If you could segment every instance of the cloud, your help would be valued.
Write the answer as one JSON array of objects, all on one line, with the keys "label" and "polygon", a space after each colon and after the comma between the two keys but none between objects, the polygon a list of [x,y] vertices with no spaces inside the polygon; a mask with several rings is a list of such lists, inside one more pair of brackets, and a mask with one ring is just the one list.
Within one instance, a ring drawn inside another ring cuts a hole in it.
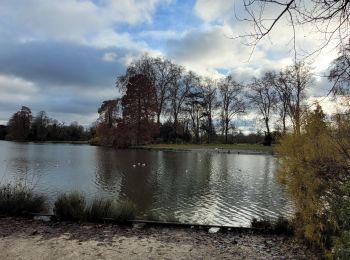
[{"label": "cloud", "polygon": [[220,76],[220,71],[230,72],[239,80],[244,81],[250,80],[253,76],[257,77],[268,70],[279,70],[292,62],[291,58],[287,58],[283,55],[270,59],[267,56],[268,52],[262,48],[256,49],[253,56],[250,58],[251,49],[237,41],[232,40],[227,36],[232,33],[229,27],[225,26],[215,26],[202,30],[189,31],[178,39],[170,39],[167,43],[166,55],[177,62],[201,74],[211,76]]},{"label": "cloud", "polygon": [[[114,84],[115,76],[124,70],[123,64],[113,64],[101,59],[105,52],[95,48],[68,43],[52,42],[36,42],[20,43],[0,42],[0,74],[14,75],[27,80],[47,84],[47,88],[51,85],[79,85],[88,88],[89,86],[100,85],[104,86]],[[125,55],[125,50],[116,48],[112,50],[121,56]]]},{"label": "cloud", "polygon": [[94,39],[94,35],[98,35],[100,31],[110,30],[115,31],[114,26],[121,23],[133,25],[141,22],[150,23],[152,20],[152,15],[160,0],[147,0],[143,1],[133,0],[103,0],[99,1],[75,0],[48,1],[44,0],[27,0],[25,4],[19,0],[6,0],[1,1],[0,16],[0,23],[4,25],[0,32],[10,34],[17,39],[28,38],[42,40],[48,39],[55,40],[66,40],[80,42],[87,42]]},{"label": "cloud", "polygon": [[212,1],[210,0],[197,0],[194,7],[195,14],[199,17],[206,22],[209,22],[217,20],[223,21],[234,15],[234,13],[235,1],[219,0]]},{"label": "cloud", "polygon": [[[131,54],[140,55],[137,51],[129,51],[119,48],[113,48],[105,50],[70,43],[42,42],[13,43],[0,41],[0,111],[0,120],[3,122],[23,105],[29,106],[35,112],[44,110],[51,114],[60,114],[67,113],[66,121],[72,121],[71,114],[81,115],[86,120],[92,118],[83,116],[94,114],[103,100],[114,98],[118,95],[115,85],[115,80],[118,75],[125,72],[125,65],[118,60],[126,57]],[[102,57],[115,58],[114,62],[106,61]],[[81,123],[87,124],[92,122],[82,121]]]}]

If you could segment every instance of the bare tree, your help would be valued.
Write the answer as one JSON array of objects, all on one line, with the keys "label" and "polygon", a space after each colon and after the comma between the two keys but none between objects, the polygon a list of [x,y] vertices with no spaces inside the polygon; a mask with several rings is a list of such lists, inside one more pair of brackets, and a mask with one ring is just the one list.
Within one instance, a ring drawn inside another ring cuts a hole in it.
[{"label": "bare tree", "polygon": [[192,72],[187,72],[189,73],[184,74],[184,68],[180,66],[175,65],[173,72],[174,77],[172,79],[172,83],[170,84],[169,93],[170,111],[173,117],[174,123],[174,133],[176,137],[179,119],[179,115],[184,111],[184,105],[187,96],[190,92],[191,87],[195,84],[197,76]]},{"label": "bare tree", "polygon": [[191,89],[189,94],[187,95],[186,102],[185,101],[186,108],[185,109],[190,117],[191,125],[192,130],[195,138],[195,143],[199,143],[199,139],[200,129],[201,119],[203,118],[204,110],[204,96],[202,90],[199,85],[198,81],[198,85],[194,85]]},{"label": "bare tree", "polygon": [[264,123],[266,128],[265,137],[265,144],[271,145],[271,139],[272,141],[270,127],[269,123],[273,112],[276,108],[277,100],[277,93],[274,87],[274,83],[272,77],[272,73],[266,73],[263,77],[259,79],[253,79],[253,83],[249,85],[250,89],[250,93],[248,95],[249,100],[251,105],[259,111],[260,115],[262,115]]},{"label": "bare tree", "polygon": [[263,38],[268,36],[273,30],[277,24],[283,20],[288,21],[294,32],[292,38],[295,47],[295,26],[309,24],[320,33],[320,38],[319,45],[312,53],[320,51],[333,40],[340,46],[345,43],[350,34],[349,28],[350,24],[350,0],[243,0],[243,7],[245,11],[243,17],[239,17],[238,13],[235,14],[239,20],[247,22],[251,25],[251,31],[246,34],[238,36],[247,39],[249,44],[255,45]]},{"label": "bare tree", "polygon": [[295,133],[300,134],[301,120],[303,112],[302,106],[305,100],[306,96],[305,92],[312,82],[312,78],[310,74],[310,68],[300,62],[296,64],[288,67],[280,73],[278,80],[278,84],[276,86],[278,90],[281,94],[283,98],[286,103],[287,108],[287,112],[291,120],[293,125],[293,129]]},{"label": "bare tree", "polygon": [[221,108],[222,106],[221,113],[222,131],[225,136],[225,143],[229,142],[228,141],[228,134],[230,127],[230,123],[234,116],[245,112],[246,108],[246,103],[243,96],[242,92],[243,90],[243,86],[235,81],[232,76],[229,75],[219,82],[219,88],[220,98]]},{"label": "bare tree", "polygon": [[177,66],[170,61],[166,59],[157,58],[152,61],[152,77],[156,92],[157,112],[157,123],[160,124],[160,117],[164,110],[167,101],[169,96],[169,89],[172,82],[174,82],[174,77],[177,77],[178,70]]},{"label": "bare tree", "polygon": [[203,101],[204,111],[203,116],[207,119],[203,123],[201,128],[207,133],[207,138],[208,136],[207,142],[210,143],[212,139],[215,134],[215,129],[213,123],[213,112],[218,106],[218,104],[216,94],[216,90],[217,90],[215,81],[209,78],[206,78],[201,81],[203,81],[201,87],[203,95]]},{"label": "bare tree", "polygon": [[329,80],[334,83],[332,90],[333,94],[344,94],[349,92],[350,90],[350,38],[349,41],[347,45],[342,48],[341,48],[339,57],[334,60],[331,65],[331,68],[329,76]]}]

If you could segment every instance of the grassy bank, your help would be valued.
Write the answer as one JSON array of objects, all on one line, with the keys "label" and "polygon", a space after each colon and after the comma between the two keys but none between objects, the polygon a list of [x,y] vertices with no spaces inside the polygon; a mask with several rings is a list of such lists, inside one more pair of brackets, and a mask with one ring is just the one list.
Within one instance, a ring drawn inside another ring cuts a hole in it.
[{"label": "grassy bank", "polygon": [[266,146],[259,144],[148,144],[150,145],[135,146],[131,148],[143,149],[166,150],[205,150],[214,151],[218,150],[231,151],[233,152],[238,151],[243,152],[245,151],[250,152],[254,152],[273,153],[274,149],[274,146]]}]

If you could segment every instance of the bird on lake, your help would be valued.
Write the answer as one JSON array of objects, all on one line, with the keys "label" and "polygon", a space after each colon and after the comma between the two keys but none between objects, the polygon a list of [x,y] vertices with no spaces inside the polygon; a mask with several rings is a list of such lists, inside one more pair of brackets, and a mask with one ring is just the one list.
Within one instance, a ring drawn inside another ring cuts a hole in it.
[{"label": "bird on lake", "polygon": [[147,165],[144,163],[142,163],[142,167],[145,167]]},{"label": "bird on lake", "polygon": [[135,164],[132,165],[135,169],[136,165]]}]

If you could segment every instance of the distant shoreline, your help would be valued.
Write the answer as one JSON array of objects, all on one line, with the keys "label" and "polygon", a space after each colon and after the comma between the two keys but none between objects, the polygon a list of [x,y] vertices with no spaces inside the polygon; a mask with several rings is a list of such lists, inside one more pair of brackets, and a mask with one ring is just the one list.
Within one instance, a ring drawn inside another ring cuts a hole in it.
[{"label": "distant shoreline", "polygon": [[205,152],[222,153],[245,154],[259,154],[274,155],[274,146],[269,146],[271,147],[261,145],[241,144],[150,144],[148,145],[133,146],[129,148],[132,149],[154,150],[165,151],[192,151]]},{"label": "distant shoreline", "polygon": [[[257,144],[150,144],[144,145],[132,146],[125,149],[133,149],[146,150],[161,151],[184,152],[189,152],[193,151],[198,152],[223,153],[228,154],[252,154],[271,155],[275,155],[275,146],[265,146]],[[17,142],[21,143],[50,144],[70,144],[83,145],[100,146],[100,145],[91,144],[90,141],[33,141],[7,140],[0,140],[1,141]],[[101,146],[102,147],[107,147],[112,148],[112,146]]]},{"label": "distant shoreline", "polygon": [[0,140],[1,141],[13,142],[24,143],[34,143],[43,144],[47,143],[56,144],[89,144],[89,141],[58,141],[42,141],[24,140]]}]

